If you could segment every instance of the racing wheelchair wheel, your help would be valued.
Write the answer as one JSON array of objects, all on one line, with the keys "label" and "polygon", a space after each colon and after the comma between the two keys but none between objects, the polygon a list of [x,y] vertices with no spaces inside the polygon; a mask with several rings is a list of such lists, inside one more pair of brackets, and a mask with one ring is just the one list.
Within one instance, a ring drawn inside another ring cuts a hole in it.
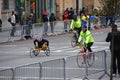
[{"label": "racing wheelchair wheel", "polygon": [[37,56],[39,54],[39,50],[36,50],[32,48],[30,50],[30,55],[31,59],[33,56]]},{"label": "racing wheelchair wheel", "polygon": [[50,51],[49,47],[46,47],[46,49],[44,51],[47,56],[50,56]]}]

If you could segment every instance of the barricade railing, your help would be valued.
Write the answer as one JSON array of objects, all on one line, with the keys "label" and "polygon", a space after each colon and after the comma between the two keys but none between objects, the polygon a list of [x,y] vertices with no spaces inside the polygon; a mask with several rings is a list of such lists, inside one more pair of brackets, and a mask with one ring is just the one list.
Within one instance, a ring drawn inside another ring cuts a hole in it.
[{"label": "barricade railing", "polygon": [[[27,79],[32,80],[70,80],[74,78],[88,79],[90,79],[88,78],[93,79],[93,77],[91,78],[92,73],[94,75],[94,79],[101,79],[106,75],[108,75],[109,78],[109,72],[108,72],[110,68],[110,54],[108,53],[108,49],[104,49],[106,50],[101,50],[93,52],[90,54],[95,54],[95,60],[93,65],[89,67],[87,66],[82,67],[78,67],[77,61],[76,60],[78,56],[82,56],[83,55],[78,55],[70,56],[63,58],[56,59],[42,62],[38,63],[35,63],[21,66],[13,68],[6,69],[0,70],[0,80],[23,80]],[[95,75],[99,73],[101,72],[102,72],[102,73],[96,76]]]},{"label": "barricade railing", "polygon": [[0,70],[0,80],[14,80],[14,72],[13,68],[7,68],[9,69],[4,69]]},{"label": "barricade railing", "polygon": [[[22,37],[26,35],[26,31],[29,31],[30,29],[30,35],[33,37],[35,37],[39,35],[42,36],[42,35],[46,36],[46,34],[49,35],[54,35],[63,33],[68,32],[69,32],[69,28],[71,20],[67,20],[69,21],[56,21],[52,22],[38,23],[34,23],[32,26],[32,28],[25,28],[29,26],[25,25],[24,24],[24,29],[21,25],[17,25],[15,35],[14,37],[10,36],[10,33],[11,29],[9,30],[8,37],[8,41],[14,41],[17,37],[18,40],[24,38]],[[94,17],[96,18],[92,21],[90,21],[90,24],[87,23],[88,26],[90,26],[90,28],[94,30],[96,27],[101,25],[102,23],[104,26],[103,21],[105,24],[105,20],[101,20],[104,18],[100,17]],[[24,35],[23,33],[24,31]],[[26,29],[28,30],[25,30]]]}]

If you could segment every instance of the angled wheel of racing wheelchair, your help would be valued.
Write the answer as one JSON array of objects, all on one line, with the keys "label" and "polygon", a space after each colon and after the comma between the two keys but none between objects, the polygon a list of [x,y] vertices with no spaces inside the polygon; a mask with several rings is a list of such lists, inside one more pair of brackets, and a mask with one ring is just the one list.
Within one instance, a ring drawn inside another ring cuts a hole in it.
[{"label": "angled wheel of racing wheelchair", "polygon": [[44,51],[47,56],[50,56],[50,50],[48,46],[47,46],[45,50]]},{"label": "angled wheel of racing wheelchair", "polygon": [[30,51],[30,56],[31,58],[38,55],[40,51],[38,50],[33,49],[35,48],[31,48]]}]

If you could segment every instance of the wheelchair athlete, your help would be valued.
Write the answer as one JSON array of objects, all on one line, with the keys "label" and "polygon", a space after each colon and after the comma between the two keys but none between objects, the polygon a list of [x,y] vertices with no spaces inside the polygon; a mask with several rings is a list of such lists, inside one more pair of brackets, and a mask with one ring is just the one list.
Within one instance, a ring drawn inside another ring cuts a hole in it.
[{"label": "wheelchair athlete", "polygon": [[39,36],[40,37],[37,37],[34,41],[35,48],[42,48],[44,43],[45,44],[48,46],[49,46],[49,41],[45,39],[43,39],[43,38]]}]

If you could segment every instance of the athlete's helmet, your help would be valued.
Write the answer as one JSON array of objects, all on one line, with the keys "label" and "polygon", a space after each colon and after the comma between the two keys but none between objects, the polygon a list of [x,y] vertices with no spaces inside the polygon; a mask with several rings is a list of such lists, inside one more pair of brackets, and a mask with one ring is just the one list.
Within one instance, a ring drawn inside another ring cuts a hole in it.
[{"label": "athlete's helmet", "polygon": [[77,15],[74,15],[73,18],[73,20],[77,21]]},{"label": "athlete's helmet", "polygon": [[40,37],[39,35],[37,38],[38,41],[41,41],[42,39],[41,35]]},{"label": "athlete's helmet", "polygon": [[88,26],[84,25],[81,27],[86,29],[87,27]]}]

